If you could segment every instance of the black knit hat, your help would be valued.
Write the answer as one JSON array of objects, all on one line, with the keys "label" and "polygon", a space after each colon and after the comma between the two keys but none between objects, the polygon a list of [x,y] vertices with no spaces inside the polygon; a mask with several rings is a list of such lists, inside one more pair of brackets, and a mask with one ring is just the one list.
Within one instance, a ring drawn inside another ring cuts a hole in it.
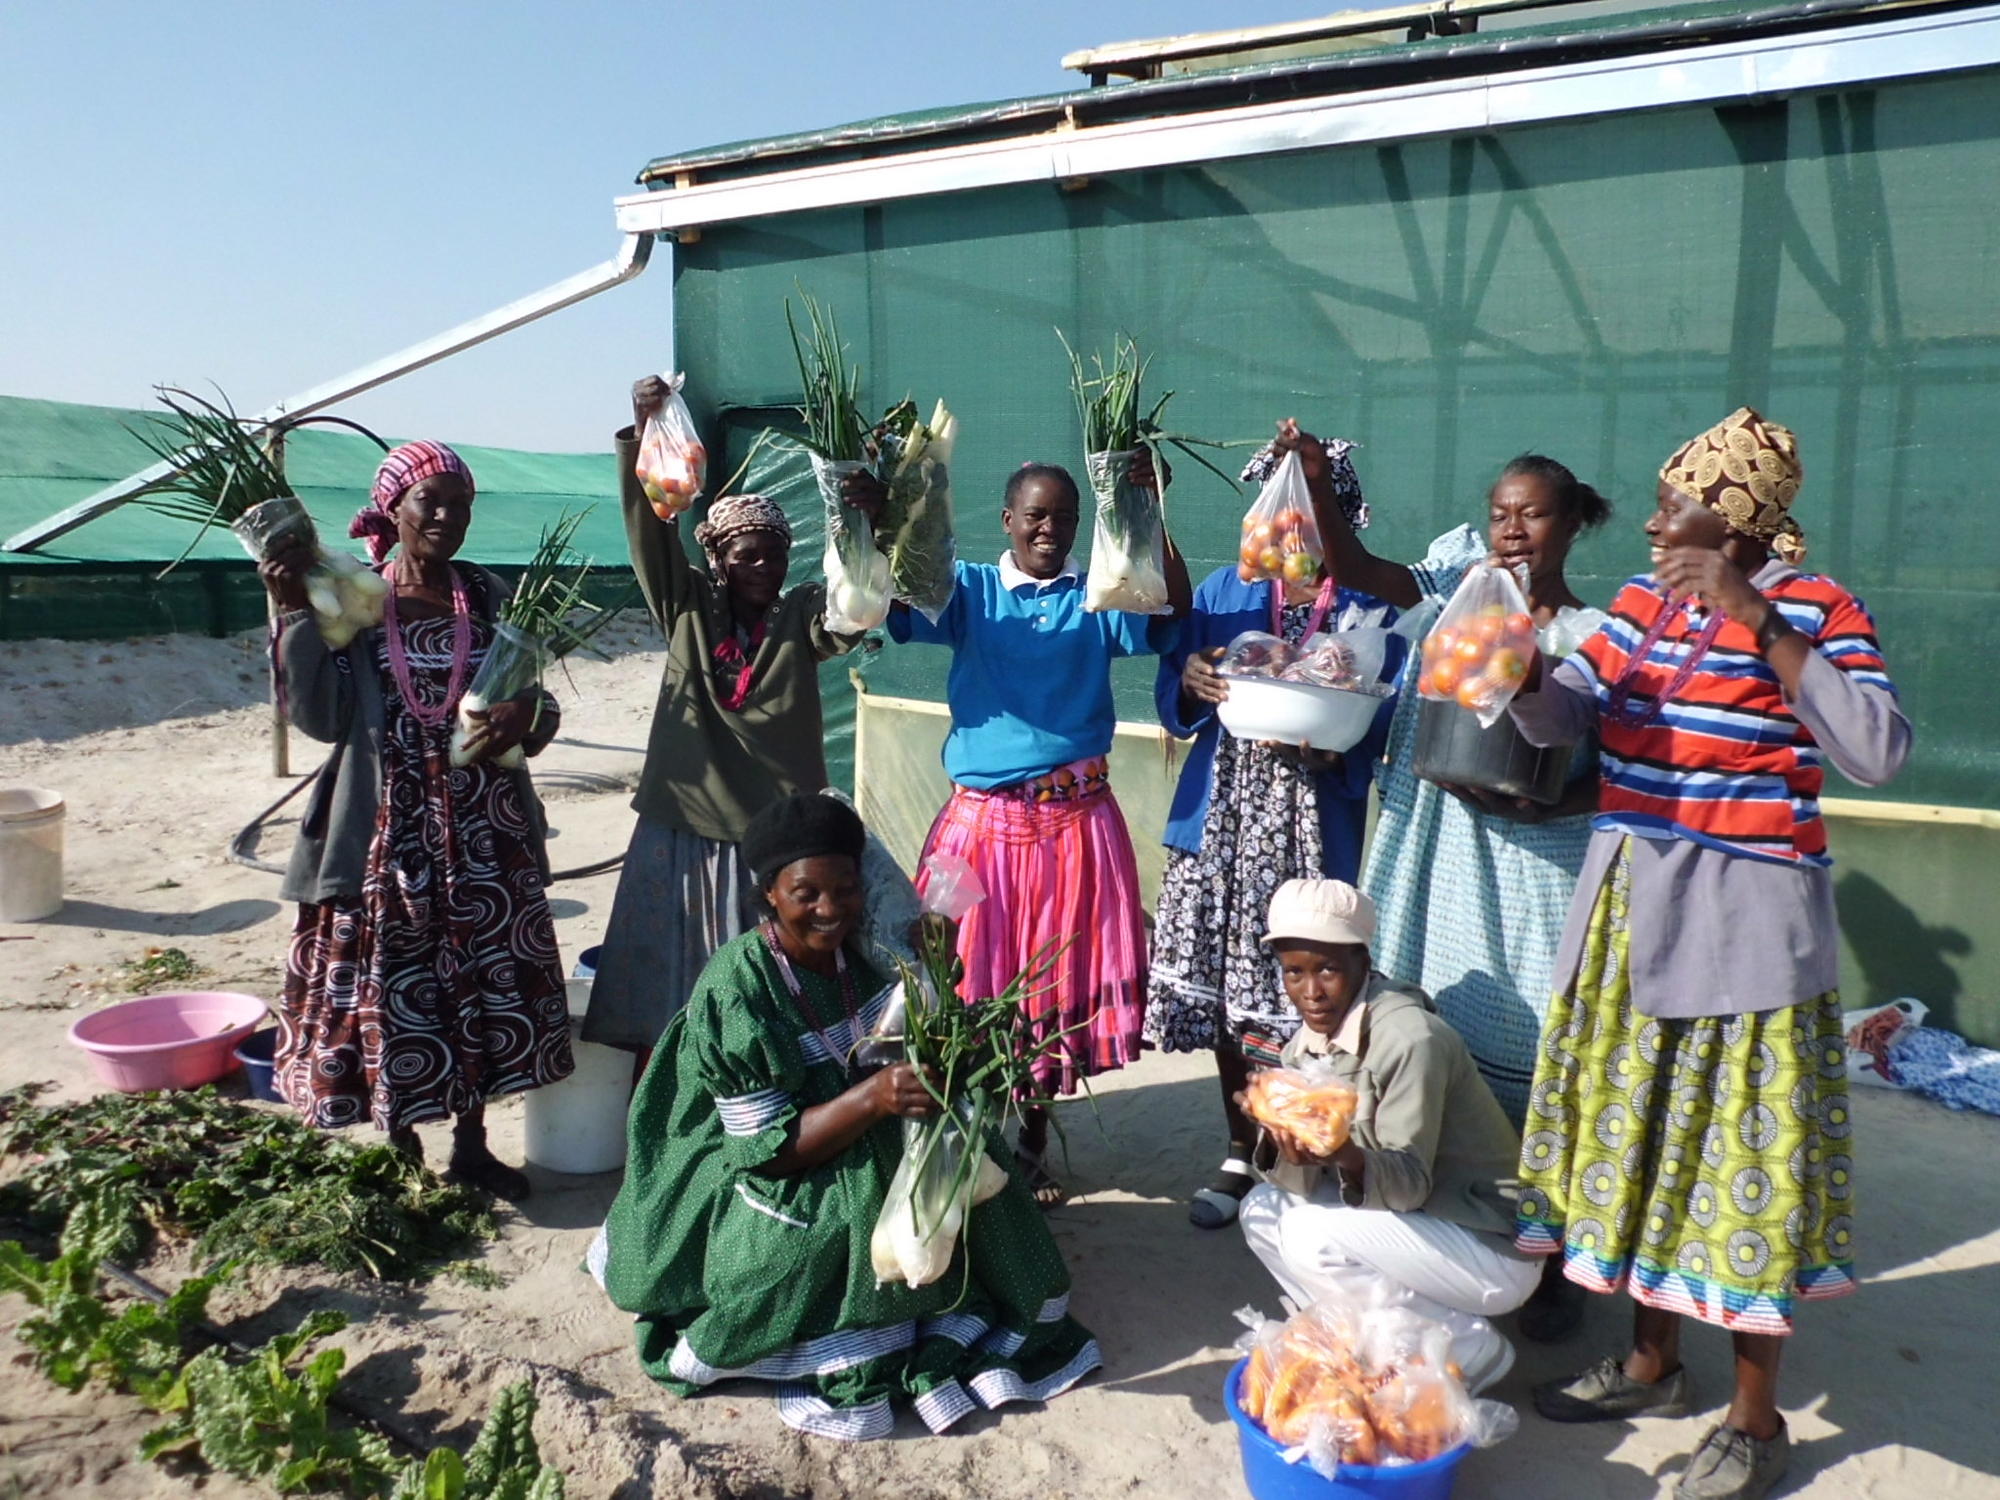
[{"label": "black knit hat", "polygon": [[865,847],[865,829],[857,813],[843,802],[823,794],[792,794],[765,808],[752,820],[738,848],[759,890],[767,889],[785,867],[800,860],[825,855],[844,855],[859,863]]}]

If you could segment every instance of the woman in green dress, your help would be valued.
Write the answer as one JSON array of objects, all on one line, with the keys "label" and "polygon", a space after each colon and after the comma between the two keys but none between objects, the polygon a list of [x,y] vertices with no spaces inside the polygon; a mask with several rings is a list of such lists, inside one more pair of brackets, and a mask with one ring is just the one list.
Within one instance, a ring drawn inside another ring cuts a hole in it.
[{"label": "woman in green dress", "polygon": [[785,1423],[822,1436],[859,1441],[891,1434],[896,1399],[907,1400],[937,1433],[978,1407],[1054,1397],[1101,1364],[1096,1341],[1068,1315],[1069,1275],[1037,1207],[1017,1180],[972,1210],[949,1271],[922,1289],[875,1280],[869,1241],[902,1152],[902,1119],[936,1112],[923,1080],[907,1062],[862,1077],[848,1062],[855,1042],[879,1021],[895,989],[851,941],[863,912],[861,820],[833,797],[796,795],[773,804],[752,821],[740,849],[771,914],[714,954],[685,1009],[672,1020],[632,1102],[628,1172],[591,1260],[614,1303],[637,1316],[638,1351],[649,1373],[680,1396],[729,1378],[773,1381]]}]

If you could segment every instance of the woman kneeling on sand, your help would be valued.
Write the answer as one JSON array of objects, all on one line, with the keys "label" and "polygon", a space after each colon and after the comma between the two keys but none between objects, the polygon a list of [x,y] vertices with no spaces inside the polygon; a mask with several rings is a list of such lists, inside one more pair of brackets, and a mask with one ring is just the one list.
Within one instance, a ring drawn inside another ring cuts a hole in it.
[{"label": "woman kneeling on sand", "polygon": [[977,1407],[1054,1397],[1100,1364],[1096,1341],[1068,1315],[1069,1273],[1031,1197],[1015,1180],[972,1209],[950,1269],[922,1288],[877,1280],[868,1244],[903,1152],[902,1120],[936,1113],[924,1080],[905,1062],[863,1077],[851,1062],[855,1043],[879,1021],[894,990],[854,940],[863,912],[864,825],[851,808],[826,795],[785,797],[752,820],[739,847],[769,915],[711,959],[687,1007],[672,1019],[633,1100],[627,1175],[591,1261],[616,1305],[637,1315],[639,1355],[650,1374],[681,1396],[728,1378],[777,1382],[779,1414],[793,1428],[849,1441],[890,1435],[896,1400],[910,1401],[932,1431],[943,1431]]}]

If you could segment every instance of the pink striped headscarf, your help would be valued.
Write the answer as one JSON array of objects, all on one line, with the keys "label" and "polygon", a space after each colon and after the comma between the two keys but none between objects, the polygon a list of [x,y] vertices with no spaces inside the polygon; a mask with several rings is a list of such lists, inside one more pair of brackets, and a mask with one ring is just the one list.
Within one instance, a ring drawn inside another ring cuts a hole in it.
[{"label": "pink striped headscarf", "polygon": [[400,445],[387,455],[377,471],[369,503],[358,512],[351,523],[349,536],[366,541],[372,561],[380,565],[395,545],[399,534],[392,514],[395,505],[408,490],[424,479],[451,472],[464,478],[469,493],[476,492],[472,473],[460,456],[444,444],[423,439]]}]

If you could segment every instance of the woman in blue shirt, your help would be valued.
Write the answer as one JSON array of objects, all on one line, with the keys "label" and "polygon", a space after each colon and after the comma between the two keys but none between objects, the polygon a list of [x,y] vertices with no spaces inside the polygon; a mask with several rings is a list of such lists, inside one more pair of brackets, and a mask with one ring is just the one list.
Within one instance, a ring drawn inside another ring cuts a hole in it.
[{"label": "woman in blue shirt", "polygon": [[[1386,742],[1394,700],[1386,697],[1366,737],[1343,755],[1238,739],[1223,732],[1214,709],[1229,690],[1214,668],[1230,642],[1247,631],[1264,631],[1298,644],[1319,631],[1392,624],[1397,612],[1383,601],[1328,579],[1322,587],[1243,581],[1232,563],[1202,581],[1177,648],[1162,657],[1155,690],[1161,724],[1172,734],[1194,740],[1176,789],[1164,839],[1168,852],[1156,914],[1145,1031],[1165,1051],[1211,1050],[1216,1055],[1229,1146],[1217,1176],[1194,1196],[1189,1219],[1200,1228],[1220,1228],[1236,1219],[1239,1201],[1253,1184],[1249,1161],[1256,1132],[1235,1102],[1253,1066],[1273,1066],[1299,1024],[1262,937],[1272,894],[1285,879],[1322,877],[1352,883],[1358,878],[1372,772]],[[1366,509],[1345,439],[1324,443],[1336,498],[1351,524],[1366,525]],[[1268,479],[1279,459],[1269,446],[1243,471],[1245,481]],[[1393,639],[1384,677],[1392,682],[1400,669],[1403,643]]]},{"label": "woman in blue shirt", "polygon": [[[952,722],[942,757],[954,791],[931,829],[923,854],[963,857],[987,893],[960,924],[958,946],[969,996],[997,995],[1051,943],[1061,950],[1034,1006],[1037,1037],[1064,1033],[1037,1069],[1043,1094],[1073,1094],[1082,1078],[1120,1067],[1138,1057],[1146,986],[1147,947],[1138,875],[1129,832],[1109,786],[1107,760],[1116,724],[1109,671],[1113,659],[1170,650],[1192,597],[1185,565],[1169,539],[1166,550],[1169,616],[1085,611],[1083,579],[1070,557],[1081,515],[1080,493],[1071,474],[1056,465],[1026,464],[1009,478],[1001,520],[1011,546],[995,565],[957,563],[954,596],[935,622],[899,604],[891,612],[888,631],[896,641],[948,646],[954,653],[946,687]],[[1041,1202],[1058,1202],[1063,1191],[1046,1170],[1046,1112],[1028,1110],[1019,1148]],[[1143,458],[1132,470],[1133,483],[1151,488],[1153,470]]]}]

